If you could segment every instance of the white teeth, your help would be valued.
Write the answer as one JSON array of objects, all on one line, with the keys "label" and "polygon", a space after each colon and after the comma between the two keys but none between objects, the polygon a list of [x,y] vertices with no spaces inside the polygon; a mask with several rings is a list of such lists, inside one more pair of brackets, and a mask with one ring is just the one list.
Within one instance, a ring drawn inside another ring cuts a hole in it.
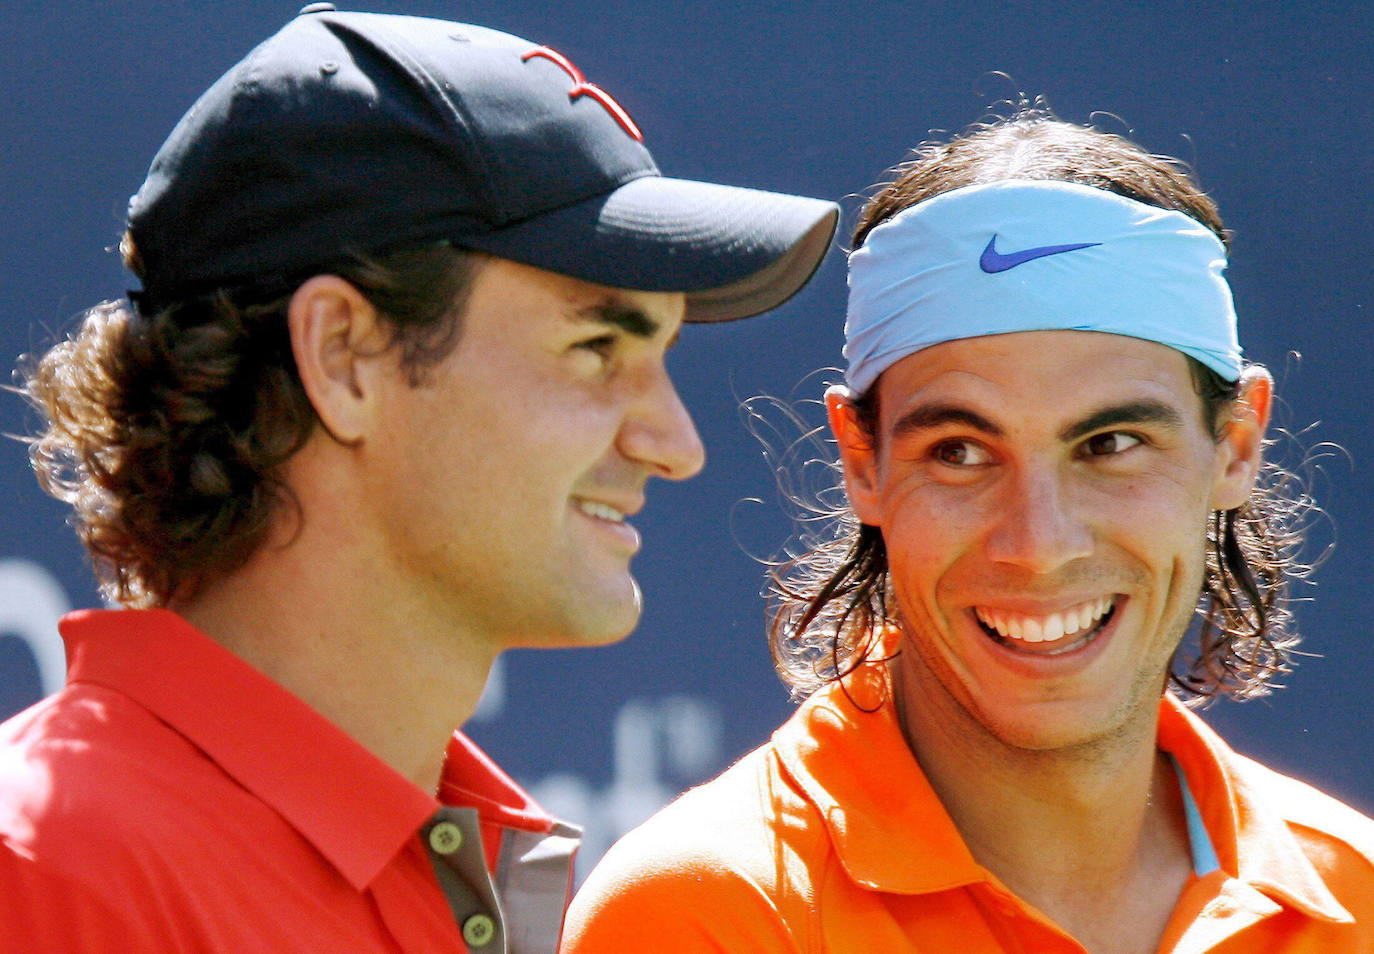
[{"label": "white teeth", "polygon": [[1043,625],[1043,640],[1048,641],[1058,640],[1067,632],[1076,631],[1076,626],[1066,630],[1065,621],[1063,615],[1057,613],[1050,615]]},{"label": "white teeth", "polygon": [[1114,597],[1102,597],[1042,617],[1028,616],[976,606],[975,611],[980,621],[1004,637],[1029,642],[1053,641],[1087,629],[1097,624],[1114,606]]},{"label": "white teeth", "polygon": [[579,510],[591,516],[617,523],[623,523],[625,519],[625,514],[608,505],[602,503],[578,499],[575,502]]}]

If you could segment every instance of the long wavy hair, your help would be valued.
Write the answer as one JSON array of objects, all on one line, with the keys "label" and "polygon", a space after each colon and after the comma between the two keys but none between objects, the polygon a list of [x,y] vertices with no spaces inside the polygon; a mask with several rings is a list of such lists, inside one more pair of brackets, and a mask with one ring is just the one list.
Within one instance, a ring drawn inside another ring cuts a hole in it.
[{"label": "long wavy hair", "polygon": [[[296,372],[286,315],[292,293],[307,276],[274,276],[180,301],[147,313],[138,299],[102,302],[85,312],[76,330],[36,359],[21,360],[19,390],[40,413],[45,425],[29,441],[31,461],[43,490],[74,508],[70,520],[89,554],[104,598],[131,606],[159,606],[194,593],[201,583],[239,568],[262,543],[280,507],[298,505],[281,478],[282,465],[306,443],[318,420]],[[336,274],[354,284],[386,319],[401,368],[413,386],[422,385],[425,371],[456,347],[462,308],[479,255],[441,245],[371,257],[354,254],[311,272]],[[142,273],[137,252],[127,235],[121,249],[131,271]]]},{"label": "long wavy hair", "polygon": [[[1286,596],[1287,582],[1308,569],[1296,559],[1303,516],[1312,505],[1287,472],[1268,463],[1245,505],[1211,514],[1206,531],[1205,575],[1192,651],[1181,646],[1169,673],[1170,688],[1193,705],[1227,695],[1243,699],[1266,694],[1289,668],[1297,641]],[[1122,136],[1058,120],[1044,108],[1023,106],[1012,116],[981,123],[946,141],[924,143],[862,207],[852,243],[858,249],[872,228],[912,205],[959,187],[1013,178],[1069,181],[1111,191],[1150,205],[1180,211],[1207,226],[1229,247],[1229,238],[1215,206],[1178,159],[1149,154]],[[830,465],[836,480],[811,510],[822,522],[810,525],[797,551],[770,572],[770,642],[776,669],[797,697],[854,671],[877,652],[884,631],[897,624],[886,549],[880,529],[860,523],[844,498],[841,465]],[[1207,425],[1218,439],[1239,387],[1190,358],[1191,371]],[[878,406],[876,386],[855,400],[858,421],[871,437],[876,433]]]}]

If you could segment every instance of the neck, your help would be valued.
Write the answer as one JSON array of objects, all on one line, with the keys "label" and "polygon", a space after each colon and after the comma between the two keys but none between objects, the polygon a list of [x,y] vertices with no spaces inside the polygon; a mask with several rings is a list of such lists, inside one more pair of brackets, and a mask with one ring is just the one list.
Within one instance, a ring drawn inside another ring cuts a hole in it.
[{"label": "neck", "polygon": [[904,736],[976,860],[1022,899],[1037,907],[1091,950],[1119,950],[1123,927],[1143,938],[1142,949],[1152,951],[1191,869],[1186,828],[1177,778],[1167,758],[1156,749],[1157,707],[1138,713],[1110,737],[1067,748],[1032,750],[1003,743],[950,697],[910,670],[919,667],[905,653],[895,668],[895,697]]},{"label": "neck", "polygon": [[454,731],[472,715],[501,645],[413,595],[418,587],[358,543],[356,522],[325,507],[312,508],[300,527],[283,528],[276,538],[265,543],[243,568],[203,588],[193,599],[171,605],[194,625],[298,697],[427,793],[437,791],[447,744]]}]

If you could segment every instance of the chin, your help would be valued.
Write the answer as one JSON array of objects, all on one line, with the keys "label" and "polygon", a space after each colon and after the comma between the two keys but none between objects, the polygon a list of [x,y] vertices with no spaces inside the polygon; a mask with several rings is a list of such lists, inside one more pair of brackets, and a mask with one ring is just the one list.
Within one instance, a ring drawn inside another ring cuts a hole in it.
[{"label": "chin", "polygon": [[1031,752],[1047,752],[1080,749],[1121,737],[1127,730],[1127,720],[1120,711],[1102,711],[1102,706],[1065,701],[1033,703],[1018,707],[1018,711],[982,712],[975,714],[986,730],[1004,746]]},{"label": "chin", "polygon": [[629,580],[628,589],[617,592],[603,592],[599,598],[595,598],[595,589],[589,587],[564,604],[560,613],[546,620],[545,625],[521,634],[520,646],[531,648],[570,648],[603,646],[617,643],[630,636],[640,620],[642,605],[639,588],[633,580]]},{"label": "chin", "polygon": [[604,646],[618,643],[631,636],[639,621],[639,614],[636,610],[633,614],[611,618],[598,619],[594,625],[587,625],[575,631],[566,633],[563,645],[572,648],[580,646]]}]

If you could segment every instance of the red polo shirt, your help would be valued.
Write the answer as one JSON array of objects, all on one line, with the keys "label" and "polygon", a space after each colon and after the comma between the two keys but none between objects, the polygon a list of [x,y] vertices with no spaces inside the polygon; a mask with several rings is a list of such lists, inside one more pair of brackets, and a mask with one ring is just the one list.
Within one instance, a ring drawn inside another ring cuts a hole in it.
[{"label": "red polo shirt", "polygon": [[[810,697],[770,741],[713,781],[688,793],[617,844],[590,876],[569,910],[566,954],[742,952],[753,954],[919,954],[1085,954],[1080,943],[977,863],[902,737],[893,709],[868,679],[881,670],[869,665],[849,683],[862,708],[833,684]],[[1167,697],[1160,710],[1158,746],[1173,756],[1194,796],[1219,868],[1189,880],[1158,949],[1163,954],[1367,954],[1374,951],[1374,823],[1334,799],[1235,754],[1195,716]]]},{"label": "red polo shirt", "polygon": [[578,831],[549,817],[461,733],[452,738],[437,800],[418,788],[295,697],[169,611],[78,611],[62,621],[70,668],[66,687],[0,726],[0,932],[7,950],[34,952],[414,951],[553,952],[557,945]]}]

